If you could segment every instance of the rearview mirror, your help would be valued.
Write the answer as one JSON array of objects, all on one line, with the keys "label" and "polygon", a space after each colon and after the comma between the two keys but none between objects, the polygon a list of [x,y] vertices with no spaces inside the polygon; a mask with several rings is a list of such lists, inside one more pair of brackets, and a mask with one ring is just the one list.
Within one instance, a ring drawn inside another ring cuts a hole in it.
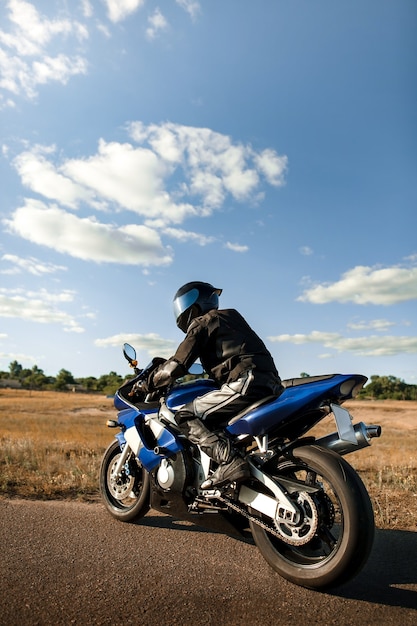
[{"label": "rearview mirror", "polygon": [[123,353],[128,362],[132,365],[135,366],[137,365],[135,348],[133,348],[130,344],[126,343],[124,343],[123,348]]}]

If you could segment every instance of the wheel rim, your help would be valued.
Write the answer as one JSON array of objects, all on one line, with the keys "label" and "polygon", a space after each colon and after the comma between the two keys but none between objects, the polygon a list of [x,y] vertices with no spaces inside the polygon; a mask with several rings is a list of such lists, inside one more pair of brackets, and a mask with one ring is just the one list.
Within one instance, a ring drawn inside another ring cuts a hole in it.
[{"label": "wheel rim", "polygon": [[113,506],[119,509],[123,509],[127,510],[133,507],[140,498],[142,491],[142,473],[143,471],[133,459],[129,458],[122,469],[120,476],[116,476],[115,470],[121,454],[117,453],[112,459],[108,466],[106,476],[106,485],[109,498]]},{"label": "wheel rim", "polygon": [[337,551],[343,536],[344,526],[343,510],[338,495],[330,481],[311,468],[302,463],[286,462],[279,466],[279,474],[304,483],[309,486],[315,486],[319,487],[318,493],[309,493],[301,491],[297,494],[293,494],[294,502],[306,517],[299,525],[291,527],[287,524],[281,524],[275,521],[275,526],[282,536],[282,540],[268,533],[268,537],[271,543],[280,556],[292,564],[307,568],[322,566],[325,561],[331,559]]}]

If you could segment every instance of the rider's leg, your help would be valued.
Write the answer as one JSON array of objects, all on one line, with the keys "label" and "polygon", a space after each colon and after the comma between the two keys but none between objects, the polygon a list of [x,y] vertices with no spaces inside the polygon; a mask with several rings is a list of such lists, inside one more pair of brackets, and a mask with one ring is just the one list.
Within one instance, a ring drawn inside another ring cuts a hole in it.
[{"label": "rider's leg", "polygon": [[199,445],[203,451],[218,464],[218,469],[200,486],[204,489],[223,486],[232,482],[241,482],[250,476],[250,472],[247,463],[240,455],[236,448],[234,448],[231,441],[225,436],[211,431],[205,426],[201,420],[186,410],[178,411],[176,418],[179,422],[179,426],[191,443]]},{"label": "rider's leg", "polygon": [[218,389],[198,397],[178,411],[175,417],[179,425],[184,424],[184,433],[192,443],[198,444],[207,455],[219,464],[218,469],[200,486],[204,488],[217,487],[235,481],[239,482],[248,478],[250,474],[248,465],[226,435],[213,432],[205,424],[209,424],[213,430],[217,430],[219,424],[225,424],[241,411],[257,400],[271,394],[279,394],[280,380],[267,374],[258,374],[254,377],[254,373],[250,370],[243,373],[239,379],[223,385]]}]

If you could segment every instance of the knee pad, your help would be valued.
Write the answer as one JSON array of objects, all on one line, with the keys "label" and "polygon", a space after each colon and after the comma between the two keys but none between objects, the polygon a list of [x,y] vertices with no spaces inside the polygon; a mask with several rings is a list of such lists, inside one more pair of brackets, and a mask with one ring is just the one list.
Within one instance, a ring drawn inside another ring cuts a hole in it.
[{"label": "knee pad", "polygon": [[188,410],[184,409],[180,409],[175,415],[174,418],[178,426],[185,426],[187,421],[191,421],[191,420],[195,419],[195,417],[194,413]]}]

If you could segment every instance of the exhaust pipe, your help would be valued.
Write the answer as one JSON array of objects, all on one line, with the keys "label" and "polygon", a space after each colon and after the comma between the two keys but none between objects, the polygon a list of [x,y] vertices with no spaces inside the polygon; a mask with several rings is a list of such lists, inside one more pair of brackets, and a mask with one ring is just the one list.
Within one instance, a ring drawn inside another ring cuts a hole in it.
[{"label": "exhaust pipe", "polygon": [[356,439],[356,444],[344,440],[340,438],[338,432],[336,432],[316,440],[316,444],[328,449],[332,450],[341,455],[344,455],[358,450],[371,445],[371,439],[380,437],[381,435],[382,429],[380,425],[367,425],[362,422],[354,425],[353,427]]}]

